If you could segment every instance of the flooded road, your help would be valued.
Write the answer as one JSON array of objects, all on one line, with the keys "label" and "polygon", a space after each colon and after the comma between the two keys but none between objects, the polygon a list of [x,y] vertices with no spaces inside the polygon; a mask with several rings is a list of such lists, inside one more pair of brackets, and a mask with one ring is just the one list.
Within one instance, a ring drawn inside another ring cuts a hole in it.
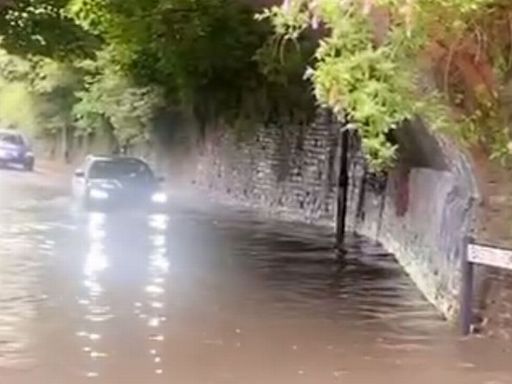
[{"label": "flooded road", "polygon": [[364,238],[352,237],[346,265],[339,265],[330,249],[330,231],[303,225],[268,221],[248,213],[215,208],[204,209],[192,204],[176,204],[164,215],[83,213],[73,208],[63,189],[49,187],[46,175],[0,171],[0,383],[19,384],[154,384],[165,383],[194,384],[407,383],[512,383],[511,347],[486,339],[461,340],[419,293],[392,257]]}]

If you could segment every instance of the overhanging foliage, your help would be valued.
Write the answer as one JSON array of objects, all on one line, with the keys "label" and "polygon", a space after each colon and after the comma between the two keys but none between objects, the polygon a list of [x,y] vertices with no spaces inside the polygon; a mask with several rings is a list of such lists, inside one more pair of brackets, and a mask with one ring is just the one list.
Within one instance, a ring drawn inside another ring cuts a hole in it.
[{"label": "overhanging foliage", "polygon": [[[285,0],[282,6],[269,9],[261,16],[271,20],[277,33],[287,39],[296,39],[311,28],[321,28],[315,66],[308,73],[314,84],[316,97],[321,104],[328,106],[341,116],[346,114],[355,122],[362,137],[364,149],[374,167],[378,169],[391,165],[397,149],[387,141],[388,132],[406,120],[419,115],[434,128],[448,128],[460,137],[473,142],[480,141],[493,151],[493,155],[505,159],[510,155],[510,122],[503,118],[504,102],[499,91],[504,80],[511,72],[510,48],[511,44],[510,28],[503,30],[503,17],[507,19],[506,25],[510,26],[512,10],[509,2],[501,0]],[[501,28],[497,39],[489,39]]]},{"label": "overhanging foliage", "polygon": [[163,106],[179,107],[193,114],[203,127],[221,119],[234,126],[236,121],[250,119],[264,121],[277,116],[306,119],[313,105],[307,82],[302,77],[306,62],[311,58],[311,50],[286,49],[286,62],[273,51],[272,30],[269,25],[255,20],[253,9],[238,0],[145,0],[22,0],[0,9],[0,33],[3,37],[3,45],[11,55],[18,55],[30,61],[37,57],[44,57],[73,66],[72,71],[80,76],[80,83],[69,100],[73,101],[72,107],[66,106],[66,115],[71,113],[79,133],[108,128],[123,142],[145,137],[155,113]]}]

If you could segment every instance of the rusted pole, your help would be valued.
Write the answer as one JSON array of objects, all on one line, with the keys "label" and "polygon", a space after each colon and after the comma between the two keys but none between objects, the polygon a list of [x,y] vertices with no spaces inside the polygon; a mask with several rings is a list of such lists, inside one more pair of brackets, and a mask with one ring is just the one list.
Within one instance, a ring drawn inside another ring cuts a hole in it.
[{"label": "rusted pole", "polygon": [[336,245],[337,249],[341,251],[345,245],[346,229],[346,221],[348,197],[349,177],[348,173],[349,169],[348,164],[349,136],[349,131],[345,126],[341,131],[341,152],[340,167],[338,181],[337,206],[337,214]]},{"label": "rusted pole", "polygon": [[463,335],[466,336],[470,334],[473,320],[473,312],[472,308],[473,296],[474,274],[474,266],[469,259],[468,254],[468,247],[472,240],[470,237],[466,237],[464,241],[462,253],[462,280],[461,293],[460,312],[461,330]]}]

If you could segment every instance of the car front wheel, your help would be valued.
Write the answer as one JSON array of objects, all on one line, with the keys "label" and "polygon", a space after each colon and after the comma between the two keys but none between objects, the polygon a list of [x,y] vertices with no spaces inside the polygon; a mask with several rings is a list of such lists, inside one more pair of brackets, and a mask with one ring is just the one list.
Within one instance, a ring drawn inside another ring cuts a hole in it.
[{"label": "car front wheel", "polygon": [[32,172],[34,169],[35,162],[34,159],[29,159],[27,160],[26,160],[23,166],[24,166],[25,171]]}]

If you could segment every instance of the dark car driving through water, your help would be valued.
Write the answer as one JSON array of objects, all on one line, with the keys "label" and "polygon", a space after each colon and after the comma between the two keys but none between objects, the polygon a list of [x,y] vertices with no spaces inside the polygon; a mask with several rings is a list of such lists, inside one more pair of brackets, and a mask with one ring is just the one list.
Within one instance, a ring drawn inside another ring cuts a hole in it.
[{"label": "dark car driving through water", "polygon": [[35,161],[34,155],[28,140],[24,135],[18,132],[10,130],[0,130],[0,166],[3,167],[10,165],[17,165],[28,171],[32,171],[34,169]]},{"label": "dark car driving through water", "polygon": [[116,208],[145,208],[153,210],[160,210],[166,207],[168,201],[168,197],[161,187],[163,179],[157,178],[147,163],[141,159],[130,157],[106,156],[88,156],[82,168],[76,170],[73,180],[73,193],[75,197],[87,210],[100,210]]}]

